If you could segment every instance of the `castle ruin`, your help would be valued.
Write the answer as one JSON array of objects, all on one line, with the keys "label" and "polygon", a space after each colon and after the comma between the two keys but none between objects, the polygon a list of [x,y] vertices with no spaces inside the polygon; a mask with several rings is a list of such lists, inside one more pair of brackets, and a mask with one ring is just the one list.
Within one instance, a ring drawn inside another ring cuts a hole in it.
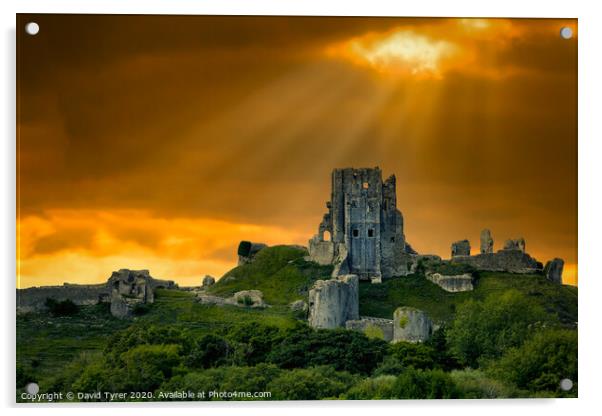
[{"label": "castle ruin", "polygon": [[309,242],[309,251],[310,259],[320,264],[334,264],[333,277],[349,274],[356,274],[360,279],[380,282],[382,278],[406,275],[411,271],[411,254],[415,254],[410,246],[406,244],[403,228],[403,216],[397,208],[396,187],[396,179],[393,174],[383,182],[380,168],[355,168],[334,169],[332,173],[332,188],[330,201],[326,203],[328,210],[318,228],[318,232]]}]

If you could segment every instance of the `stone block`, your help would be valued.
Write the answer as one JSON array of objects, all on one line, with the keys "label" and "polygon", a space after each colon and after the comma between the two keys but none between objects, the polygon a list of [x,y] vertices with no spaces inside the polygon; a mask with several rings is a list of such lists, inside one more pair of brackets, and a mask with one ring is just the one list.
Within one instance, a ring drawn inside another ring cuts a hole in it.
[{"label": "stone block", "polygon": [[488,229],[483,229],[480,234],[480,250],[481,254],[486,254],[493,253],[493,249],[494,243],[493,239],[491,235],[491,231]]},{"label": "stone block", "polygon": [[398,342],[403,341],[416,343],[417,342],[424,342],[431,336],[433,329],[433,324],[431,320],[425,312],[415,308],[409,307],[400,307],[395,310],[393,318],[393,342]]},{"label": "stone block", "polygon": [[544,269],[544,274],[549,281],[559,284],[562,284],[562,276],[564,265],[564,260],[559,258],[554,258],[552,261],[548,261]]},{"label": "stone block", "polygon": [[448,292],[458,292],[471,291],[474,289],[473,282],[473,278],[471,274],[467,273],[459,275],[443,275],[439,273],[427,273],[426,278],[430,281],[438,285],[444,290]]},{"label": "stone block", "polygon": [[451,255],[453,259],[453,257],[462,256],[470,256],[471,247],[470,246],[470,242],[467,240],[462,240],[452,243],[451,248]]},{"label": "stone block", "polygon": [[331,328],[344,327],[347,320],[359,319],[359,279],[357,275],[344,275],[334,279],[316,281],[314,285],[309,292],[309,325],[315,328]]}]

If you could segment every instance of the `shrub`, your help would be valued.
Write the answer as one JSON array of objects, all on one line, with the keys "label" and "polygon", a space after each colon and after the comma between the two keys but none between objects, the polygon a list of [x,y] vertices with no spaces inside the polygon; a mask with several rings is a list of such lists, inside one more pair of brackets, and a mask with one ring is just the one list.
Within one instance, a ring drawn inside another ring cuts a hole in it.
[{"label": "shrub", "polygon": [[192,348],[191,352],[186,358],[186,365],[193,368],[203,368],[216,367],[228,363],[228,360],[231,354],[231,347],[225,339],[215,335],[209,334],[199,339]]},{"label": "shrub", "polygon": [[[160,390],[165,391],[190,391],[197,392],[201,391],[210,392],[222,392],[226,391],[231,392],[237,391],[254,392],[269,391],[268,384],[280,375],[282,371],[274,365],[263,364],[253,367],[239,367],[231,366],[207,369],[201,372],[193,372],[175,376],[161,386]],[[207,396],[205,400],[219,400],[219,398],[211,398]],[[267,398],[259,398],[264,401]]]},{"label": "shrub", "polygon": [[484,301],[469,300],[458,307],[456,317],[447,331],[447,337],[450,350],[461,363],[476,368],[480,359],[494,359],[499,357],[510,348],[520,346],[528,336],[547,323],[553,323],[557,321],[553,316],[548,315],[542,307],[517,291],[508,291],[501,295],[490,296]]},{"label": "shrub", "polygon": [[82,352],[69,363],[60,370],[48,383],[46,387],[46,391],[70,391],[73,383],[78,379],[88,366],[99,362],[103,362],[109,367],[110,367],[98,352]]},{"label": "shrub", "polygon": [[432,356],[437,368],[441,368],[445,371],[449,371],[461,368],[461,366],[457,359],[449,352],[447,345],[446,333],[447,329],[445,325],[443,325],[435,331],[434,331],[432,335],[424,344],[425,345],[432,348],[433,352]]},{"label": "shrub", "polygon": [[[571,379],[576,386],[578,368],[577,355],[577,332],[573,330],[548,330],[539,332],[520,347],[511,349],[496,363],[492,364],[489,371],[497,378],[514,383],[519,387],[532,391],[548,391],[562,393],[559,387],[560,381],[565,378]],[[567,392],[571,395],[576,395],[576,387],[574,387],[572,392]]]},{"label": "shrub", "polygon": [[324,366],[305,369],[297,369],[281,372],[279,376],[267,385],[267,390],[272,392],[272,398],[279,400],[316,400],[328,398],[335,398],[347,391],[358,379],[347,372],[337,372],[332,367]]},{"label": "shrub", "polygon": [[140,345],[171,344],[180,346],[180,352],[183,356],[190,354],[194,339],[188,331],[172,326],[150,326],[132,325],[126,329],[118,332],[109,338],[104,351],[108,361],[114,363],[115,366],[123,364],[123,354]]},{"label": "shrub", "polygon": [[373,376],[376,377],[386,375],[398,376],[405,368],[400,361],[400,360],[393,356],[388,355],[390,356],[386,356],[382,363],[373,371]]},{"label": "shrub", "polygon": [[410,367],[397,377],[392,389],[392,397],[402,399],[446,399],[458,397],[458,392],[454,383],[449,374],[437,369],[435,370],[418,370]]},{"label": "shrub", "polygon": [[172,369],[180,363],[179,346],[171,344],[169,345],[139,345],[128,351],[123,353],[122,357],[126,367],[127,385],[130,389],[143,392],[152,391],[161,385],[161,383],[170,378],[172,374]]},{"label": "shrub", "polygon": [[391,356],[395,358],[403,368],[412,367],[418,369],[434,369],[437,365],[434,358],[435,356],[435,351],[432,347],[417,343],[401,342],[390,345],[389,349]]},{"label": "shrub", "polygon": [[134,316],[139,316],[144,315],[149,312],[151,308],[150,304],[142,303],[139,303],[135,304],[132,311]]},{"label": "shrub", "polygon": [[258,323],[245,324],[237,325],[230,329],[226,336],[228,344],[234,349],[231,358],[232,362],[238,365],[247,365],[252,366],[266,361],[268,355],[274,346],[281,342],[283,337],[283,333],[279,328]]},{"label": "shrub", "polygon": [[31,370],[17,363],[16,370],[16,387],[19,388],[26,386],[29,383],[35,381],[33,373]]},{"label": "shrub", "polygon": [[519,391],[514,387],[501,381],[489,377],[480,370],[467,369],[465,370],[453,370],[450,375],[456,386],[460,397],[468,399],[483,399],[506,398],[520,397]]},{"label": "shrub", "polygon": [[381,375],[376,377],[364,379],[349,389],[347,393],[344,394],[342,398],[346,399],[357,400],[388,399],[394,398],[393,387],[398,377],[391,375]]},{"label": "shrub", "polygon": [[388,345],[385,341],[378,339],[371,339],[359,332],[340,329],[332,330],[316,330],[306,327],[298,327],[285,333],[284,337],[280,343],[274,347],[266,359],[282,368],[299,368],[330,365],[338,371],[346,371],[354,373],[370,374],[384,358]]},{"label": "shrub", "polygon": [[78,311],[78,306],[74,302],[69,299],[66,299],[62,301],[58,301],[52,298],[47,298],[45,304],[45,305],[50,313],[55,316],[70,316],[75,315]]},{"label": "shrub", "polygon": [[70,390],[77,392],[87,392],[102,391],[111,392],[124,391],[126,387],[127,376],[124,369],[112,367],[109,363],[101,359],[87,365],[76,380],[71,385]]}]

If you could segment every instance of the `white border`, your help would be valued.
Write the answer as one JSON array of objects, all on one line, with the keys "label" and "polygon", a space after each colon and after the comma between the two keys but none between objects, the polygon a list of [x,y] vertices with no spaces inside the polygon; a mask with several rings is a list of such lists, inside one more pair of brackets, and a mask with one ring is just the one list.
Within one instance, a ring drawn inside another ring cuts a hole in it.
[{"label": "white border", "polygon": [[[600,349],[601,343],[598,300],[602,294],[599,257],[602,207],[600,192],[601,166],[602,110],[596,106],[602,95],[600,76],[602,72],[599,43],[602,39],[602,16],[597,2],[576,0],[531,2],[523,0],[509,0],[493,2],[464,0],[446,1],[417,0],[413,1],[351,0],[332,1],[238,0],[128,0],[24,0],[17,2],[1,1],[3,34],[0,70],[3,90],[0,115],[4,134],[0,153],[2,158],[0,183],[2,234],[0,242],[3,270],[3,304],[5,312],[2,321],[6,336],[2,345],[2,374],[0,384],[3,405],[10,407],[9,412],[29,413],[41,409],[46,414],[82,413],[97,414],[116,411],[132,413],[164,414],[167,407],[176,407],[178,413],[232,414],[303,415],[310,413],[342,413],[362,416],[367,413],[408,414],[483,415],[522,414],[528,412],[558,415],[596,413],[600,408]],[[15,203],[15,16],[16,12],[27,13],[103,13],[158,14],[353,15],[379,16],[544,17],[579,17],[579,296],[580,309],[579,330],[580,346],[579,399],[564,400],[445,401],[377,402],[326,402],[242,403],[158,404],[142,408],[138,405],[47,406],[14,408],[14,349]]]}]

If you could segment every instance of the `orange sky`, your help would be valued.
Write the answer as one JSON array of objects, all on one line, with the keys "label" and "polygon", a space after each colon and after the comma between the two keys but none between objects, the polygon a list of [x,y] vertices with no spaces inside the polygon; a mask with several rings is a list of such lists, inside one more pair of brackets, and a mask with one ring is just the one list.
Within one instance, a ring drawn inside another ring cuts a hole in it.
[{"label": "orange sky", "polygon": [[77,282],[101,282],[119,268],[148,268],[155,277],[177,280],[181,285],[197,285],[205,273],[220,276],[236,264],[236,247],[240,240],[306,245],[321,220],[328,197],[332,168],[381,166],[384,175],[397,175],[398,206],[405,217],[405,235],[416,251],[449,257],[451,241],[468,238],[476,252],[480,229],[490,227],[498,250],[506,238],[526,237],[527,251],[542,262],[556,256],[566,259],[565,281],[577,284],[577,41],[561,39],[559,29],[569,25],[577,34],[576,20],[158,16],[18,15],[18,28],[35,19],[41,29],[37,37],[18,32],[18,287]]}]

